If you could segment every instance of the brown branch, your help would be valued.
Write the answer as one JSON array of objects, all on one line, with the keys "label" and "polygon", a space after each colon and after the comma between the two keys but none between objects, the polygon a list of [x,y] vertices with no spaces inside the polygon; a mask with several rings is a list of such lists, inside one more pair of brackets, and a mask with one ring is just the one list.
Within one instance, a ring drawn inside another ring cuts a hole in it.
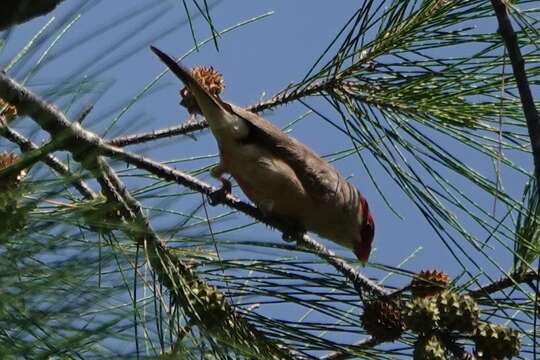
[{"label": "brown branch", "polygon": [[0,16],[0,31],[4,30],[14,25],[26,22],[36,17],[44,15],[53,10],[64,0],[41,0],[37,1],[33,0],[2,0],[2,16]]},{"label": "brown branch", "polygon": [[[537,187],[536,191],[540,194],[540,121],[529,84],[525,66],[525,61],[522,55],[517,36],[513,29],[506,4],[503,0],[491,0],[499,25],[499,31],[504,41],[511,62],[521,101],[531,143],[531,148],[533,157],[535,178]],[[534,336],[536,336],[536,327],[538,308],[538,299],[540,275],[540,259],[537,268],[535,291],[534,324]],[[537,341],[533,342],[533,353],[536,358],[536,351]]]},{"label": "brown branch", "polygon": [[[96,195],[88,185],[78,177],[73,175],[69,170],[67,166],[62,163],[62,162],[52,155],[49,154],[44,157],[43,162],[61,175],[77,189],[81,195],[88,199],[95,199]],[[36,151],[39,147],[31,141],[7,126],[0,126],[0,135],[18,145],[22,152]]]},{"label": "brown branch", "polygon": [[[142,206],[131,195],[115,173],[100,155],[109,148],[118,149],[105,144],[103,140],[94,134],[81,128],[80,124],[69,122],[63,113],[11,79],[5,73],[0,73],[0,97],[17,107],[20,115],[28,115],[54,138],[59,137],[66,140],[60,141],[61,147],[72,153],[73,157],[96,176],[109,200],[119,204],[124,218],[129,222],[124,229],[138,244],[143,245],[149,262],[161,283],[168,289],[175,304],[181,306],[185,313],[194,320],[207,332],[226,346],[231,347],[248,356],[263,359],[295,359],[292,351],[268,339],[243,317],[228,303],[223,294],[203,281],[170,251],[154,231],[143,213]],[[204,296],[210,293],[216,294],[216,298]]]},{"label": "brown branch", "polygon": [[529,283],[537,278],[537,273],[532,270],[524,273],[510,275],[499,280],[495,281],[480,288],[469,292],[468,295],[474,298],[481,298],[513,286],[523,283]]},{"label": "brown branch", "polygon": [[188,120],[181,124],[181,125],[153,131],[148,133],[122,136],[109,140],[108,143],[114,146],[122,147],[151,141],[181,135],[186,135],[193,132],[207,128],[208,124],[205,120],[193,121]]},{"label": "brown branch", "polygon": [[[75,160],[79,161],[90,153],[102,155],[118,159],[145,170],[163,179],[180,184],[205,195],[209,195],[217,189],[201,181],[194,177],[162,164],[139,155],[127,152],[122,149],[109,145],[95,134],[82,128],[78,123],[70,123],[61,112],[54,107],[49,105],[4,74],[0,74],[0,96],[15,105],[22,104],[27,114],[34,117],[41,127],[52,134],[65,134],[72,142],[66,144],[68,150],[72,152]],[[306,235],[297,239],[298,244],[311,250],[326,260],[347,278],[359,292],[368,291],[376,296],[386,295],[386,290],[359,272],[346,262],[317,242]],[[256,207],[241,201],[232,195],[228,195],[222,203],[283,232],[287,230],[286,226],[274,220],[264,216]]]},{"label": "brown branch", "polygon": [[381,344],[381,342],[372,338],[368,338],[357,343],[353,345],[349,346],[349,351],[340,351],[335,352],[325,356],[320,359],[323,360],[344,360],[356,357],[359,355],[349,352],[357,350],[356,351],[369,349]]},{"label": "brown branch", "polygon": [[534,159],[535,175],[539,192],[540,192],[540,122],[528,80],[525,68],[525,61],[521,53],[516,33],[514,32],[511,21],[508,15],[506,5],[503,0],[491,0],[499,25],[499,31],[505,43],[512,66],[527,124]]},{"label": "brown branch", "polygon": [[[126,162],[138,168],[143,169],[165,180],[177,183],[202,194],[207,195],[214,193],[217,189],[203,182],[192,176],[165,165],[136,154],[130,153],[118,148],[102,143],[93,143],[103,155],[112,157]],[[298,245],[302,246],[312,251],[332,265],[349,280],[351,281],[357,291],[361,293],[366,290],[376,296],[381,296],[387,294],[386,290],[363,275],[345,261],[339,258],[332,252],[305,234],[302,238],[296,238]],[[263,215],[258,208],[244,202],[230,194],[225,197],[222,203],[251,217],[259,221],[277,229],[284,233],[288,230],[287,226],[274,219]],[[78,130],[89,133],[86,130],[80,129]]]},{"label": "brown branch", "polygon": [[[189,134],[195,131],[203,130],[209,126],[205,119],[194,121],[190,118],[180,125],[164,129],[156,130],[146,133],[121,136],[108,141],[109,144],[120,147],[147,142],[170,137]],[[302,89],[285,89],[281,91],[275,96],[268,100],[248,107],[247,110],[258,113],[299,99],[308,96],[327,91],[336,84],[335,80],[317,82]]]},{"label": "brown branch", "polygon": [[271,109],[305,97],[310,96],[324,92],[327,92],[338,84],[340,82],[335,78],[330,78],[332,79],[317,81],[311,84],[298,87],[289,87],[280,91],[274,96],[268,100],[258,103],[247,108],[248,111],[256,112],[256,113]]}]

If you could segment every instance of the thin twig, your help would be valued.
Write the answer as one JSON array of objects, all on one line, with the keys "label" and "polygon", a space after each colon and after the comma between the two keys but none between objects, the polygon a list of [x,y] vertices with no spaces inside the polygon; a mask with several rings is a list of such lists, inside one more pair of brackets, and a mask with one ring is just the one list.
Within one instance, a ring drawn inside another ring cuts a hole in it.
[{"label": "thin twig", "polygon": [[528,283],[532,281],[538,277],[535,271],[529,271],[524,273],[510,275],[501,279],[488,284],[478,289],[471,291],[467,294],[474,298],[481,298],[513,286],[523,283]]},{"label": "thin twig", "polygon": [[[196,121],[191,118],[189,118],[180,125],[145,133],[122,136],[109,140],[108,143],[112,145],[122,147],[156,140],[166,138],[182,135],[187,135],[195,131],[199,131],[209,127],[205,119]],[[296,89],[294,90],[284,89],[270,99],[253,105],[248,107],[247,110],[258,113],[299,99],[307,96],[311,96],[328,90],[336,84],[335,80],[317,82],[300,90]]]},{"label": "thin twig", "polygon": [[[165,180],[175,182],[205,195],[209,195],[217,189],[203,182],[192,176],[137,154],[130,153],[106,143],[97,135],[84,129],[77,123],[70,123],[57,108],[47,103],[13,80],[6,75],[0,73],[0,97],[13,104],[24,108],[25,113],[33,117],[36,122],[44,129],[52,134],[61,134],[72,141],[63,143],[67,150],[71,151],[75,160],[82,161],[91,154],[108,156],[118,159],[145,170]],[[386,295],[384,288],[375,283],[355,269],[345,261],[336,257],[334,253],[306,235],[301,238],[297,239],[298,244],[312,250],[326,260],[348,279],[360,293],[366,290],[376,296]],[[262,214],[259,209],[229,194],[222,203],[256,219],[283,232],[287,230],[286,226]]]},{"label": "thin twig", "polygon": [[[525,67],[525,61],[522,55],[517,36],[513,29],[505,1],[501,0],[491,0],[499,25],[499,31],[504,41],[511,62],[523,109],[527,124],[534,164],[534,170],[537,188],[537,192],[540,193],[540,121],[530,87]],[[536,339],[538,307],[538,297],[540,277],[540,259],[537,268],[537,276],[536,283],[533,331],[534,331],[533,338]],[[533,343],[533,356],[536,358],[537,345],[536,340]]]},{"label": "thin twig", "polygon": [[14,25],[26,22],[36,17],[44,15],[53,10],[64,0],[43,0],[39,1],[27,0],[3,0],[2,7],[2,15],[0,18],[0,31],[4,30]]},{"label": "thin twig", "polygon": [[493,6],[496,14],[499,25],[499,31],[505,43],[512,66],[522,105],[527,124],[533,154],[535,175],[537,182],[538,189],[540,192],[540,122],[530,87],[525,68],[525,61],[522,55],[518,42],[517,36],[513,29],[510,19],[507,12],[507,6],[503,0],[491,0]]},{"label": "thin twig", "polygon": [[[350,351],[356,351],[369,349],[374,347],[380,344],[381,342],[372,338],[368,338],[367,340],[363,340],[349,347]],[[359,355],[352,354],[348,351],[339,351],[332,353],[321,358],[321,360],[344,360],[355,357]]]},{"label": "thin twig", "polygon": [[130,224],[122,229],[139,244],[144,246],[148,260],[161,283],[167,287],[176,304],[181,305],[185,313],[197,321],[200,326],[225,345],[230,346],[251,357],[255,356],[262,359],[294,359],[293,351],[268,339],[243,317],[223,298],[223,317],[219,318],[211,314],[206,314],[204,308],[199,304],[205,304],[206,300],[198,298],[198,293],[191,293],[190,285],[210,287],[171,252],[153,230],[145,215],[139,202],[133,198],[114,171],[101,156],[106,148],[118,149],[109,145],[96,135],[83,129],[79,123],[70,123],[63,113],[11,79],[5,73],[0,73],[0,97],[17,107],[19,115],[28,115],[54,138],[59,137],[67,140],[60,142],[61,146],[72,153],[73,157],[96,176],[107,198],[120,205],[121,214]]},{"label": "thin twig", "polygon": [[153,131],[148,133],[122,136],[112,139],[107,142],[111,145],[122,147],[156,140],[181,135],[186,135],[196,131],[205,129],[208,126],[205,120],[194,121],[188,120],[181,124],[181,125]]},{"label": "thin twig", "polygon": [[[61,175],[77,189],[81,195],[88,199],[95,199],[96,195],[88,185],[78,177],[74,175],[69,171],[68,167],[55,157],[49,154],[42,161]],[[0,135],[18,145],[23,152],[33,151],[39,148],[38,146],[22,135],[7,126],[0,127]]]},{"label": "thin twig", "polygon": [[324,80],[320,80],[306,86],[287,88],[280,91],[274,96],[266,101],[260,102],[247,108],[247,110],[257,113],[283,105],[305,97],[312,96],[323,92],[327,92],[339,84],[339,81],[335,78],[331,78]]}]

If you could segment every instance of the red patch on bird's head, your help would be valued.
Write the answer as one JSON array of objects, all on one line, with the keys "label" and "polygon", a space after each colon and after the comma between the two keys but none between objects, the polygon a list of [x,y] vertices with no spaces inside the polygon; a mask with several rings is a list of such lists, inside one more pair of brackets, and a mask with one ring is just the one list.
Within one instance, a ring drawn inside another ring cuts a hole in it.
[{"label": "red patch on bird's head", "polygon": [[359,230],[360,236],[360,240],[355,243],[354,252],[358,259],[364,263],[368,261],[370,254],[375,233],[375,226],[373,218],[370,212],[368,204],[366,200],[360,195],[359,213],[361,211],[362,218],[362,222]]}]

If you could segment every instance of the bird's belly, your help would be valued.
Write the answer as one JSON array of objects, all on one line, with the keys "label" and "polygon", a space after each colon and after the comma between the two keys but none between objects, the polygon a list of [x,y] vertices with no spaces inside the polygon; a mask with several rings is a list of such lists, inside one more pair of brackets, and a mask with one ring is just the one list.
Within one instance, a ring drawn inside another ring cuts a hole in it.
[{"label": "bird's belly", "polygon": [[321,204],[319,206],[315,205],[309,211],[304,213],[302,217],[302,221],[305,225],[306,229],[319,235],[324,238],[329,239],[340,244],[345,247],[352,248],[354,244],[354,233],[355,229],[351,229],[350,225],[355,223],[351,215],[344,209],[338,206],[336,201],[335,203],[330,202]]},{"label": "bird's belly", "polygon": [[285,162],[273,155],[269,151],[254,144],[240,145],[230,147],[220,146],[221,162],[225,169],[232,175],[247,197],[253,202],[264,212],[290,218],[302,224],[307,230],[339,243],[344,246],[353,247],[351,229],[346,225],[352,222],[351,215],[346,209],[339,207],[340,202],[336,199],[323,202],[314,201],[305,190],[293,169]]},{"label": "bird's belly", "polygon": [[300,221],[299,216],[306,207],[310,205],[310,199],[291,167],[265,149],[252,144],[227,148],[221,147],[221,162],[227,170],[235,179],[247,197],[265,212],[291,217]]}]

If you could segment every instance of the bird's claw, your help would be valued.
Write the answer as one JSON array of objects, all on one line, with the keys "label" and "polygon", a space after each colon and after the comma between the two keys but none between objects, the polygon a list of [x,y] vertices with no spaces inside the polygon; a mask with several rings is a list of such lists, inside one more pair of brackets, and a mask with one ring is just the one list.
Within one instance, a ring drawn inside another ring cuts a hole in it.
[{"label": "bird's claw", "polygon": [[295,234],[290,232],[283,232],[282,237],[282,239],[286,242],[293,242],[297,239],[297,235],[299,234]]},{"label": "bird's claw", "polygon": [[222,186],[218,189],[208,194],[208,201],[211,206],[215,206],[219,204],[224,202],[227,196],[227,195],[231,194],[232,188],[232,186],[229,180],[228,180],[223,177],[219,178],[222,184]]},{"label": "bird's claw", "polygon": [[283,232],[282,237],[283,240],[287,242],[292,242],[296,241],[304,236],[305,232],[306,231],[298,230],[287,231]]},{"label": "bird's claw", "polygon": [[302,238],[306,232],[306,229],[300,224],[294,221],[289,220],[285,220],[284,223],[285,230],[284,230],[282,235],[282,239],[287,242],[292,242],[297,241],[297,240]]},{"label": "bird's claw", "polygon": [[218,178],[223,181],[222,177],[225,172],[226,172],[224,166],[220,163],[218,163],[218,164],[211,168],[210,171],[210,175],[214,178],[218,179]]}]

